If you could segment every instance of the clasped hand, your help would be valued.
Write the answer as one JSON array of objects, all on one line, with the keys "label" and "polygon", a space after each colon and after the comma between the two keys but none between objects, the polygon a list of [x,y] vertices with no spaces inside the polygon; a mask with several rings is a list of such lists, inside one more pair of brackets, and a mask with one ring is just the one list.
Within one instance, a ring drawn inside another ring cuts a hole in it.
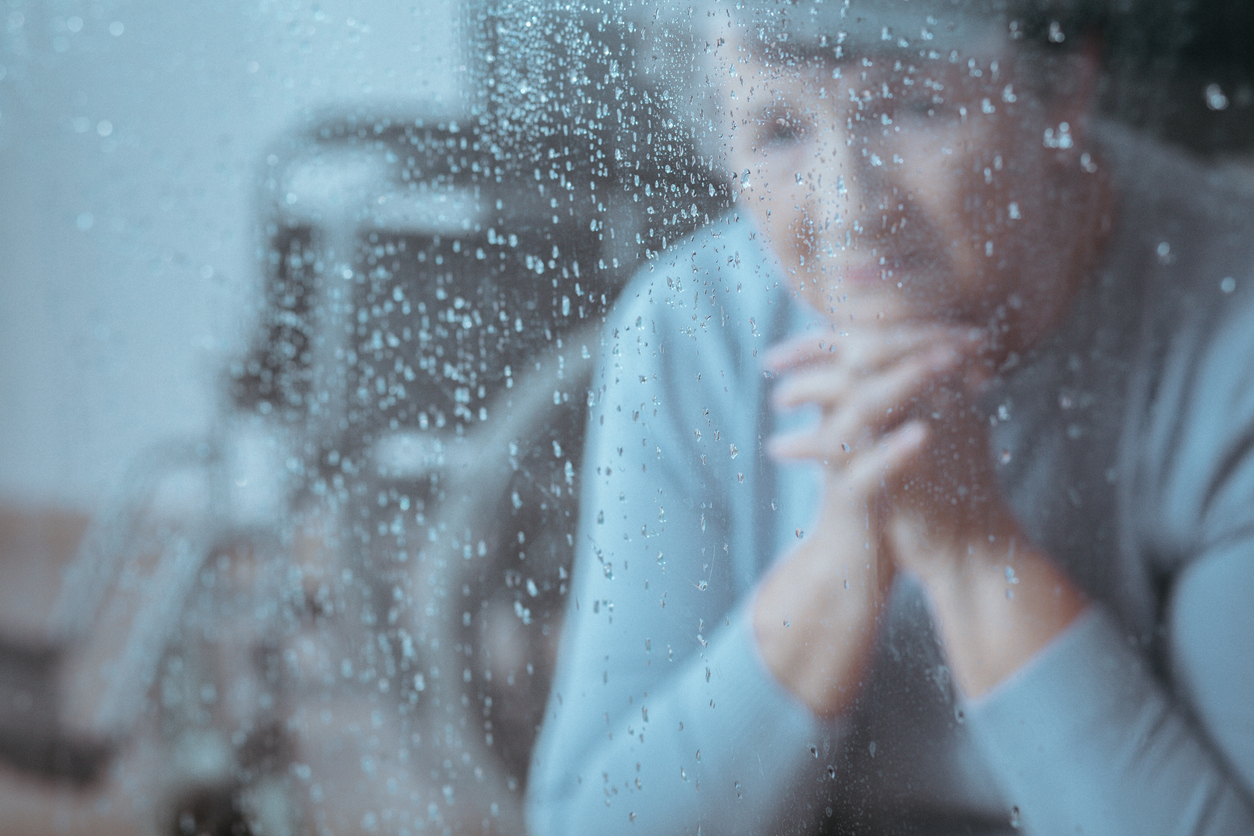
[{"label": "clasped hand", "polygon": [[[987,341],[980,330],[899,324],[795,339],[773,349],[766,366],[781,377],[774,396],[776,409],[817,406],[822,417],[807,430],[770,440],[769,453],[776,458],[813,460],[823,465],[823,491],[816,520],[806,538],[760,583],[753,605],[755,631],[764,660],[776,678],[821,717],[847,713],[867,677],[878,617],[895,572],[915,572],[927,591],[959,686],[969,693],[982,693],[1014,670],[1066,625],[1083,606],[1078,593],[1044,556],[1028,546],[1000,496],[988,447],[987,422],[978,405],[978,393],[992,372],[983,354]],[[1013,576],[1024,584],[1026,606],[1006,594],[1006,578]]]}]

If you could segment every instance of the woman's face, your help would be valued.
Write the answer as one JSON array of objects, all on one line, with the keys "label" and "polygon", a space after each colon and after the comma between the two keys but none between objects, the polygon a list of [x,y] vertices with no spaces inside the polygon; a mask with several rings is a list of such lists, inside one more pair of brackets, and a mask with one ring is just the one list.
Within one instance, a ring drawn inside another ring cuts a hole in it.
[{"label": "woman's face", "polygon": [[737,177],[740,205],[755,216],[769,243],[806,298],[838,322],[920,320],[997,325],[1010,345],[1029,339],[1055,319],[1074,287],[1079,237],[1093,236],[1093,222],[1077,223],[1085,180],[1093,180],[1094,158],[1081,149],[1079,111],[1065,126],[1067,107],[1049,105],[1022,82],[1015,55],[1007,48],[920,57],[918,51],[889,48],[837,60],[765,60],[734,42],[721,51],[723,102],[730,120],[729,160]]}]

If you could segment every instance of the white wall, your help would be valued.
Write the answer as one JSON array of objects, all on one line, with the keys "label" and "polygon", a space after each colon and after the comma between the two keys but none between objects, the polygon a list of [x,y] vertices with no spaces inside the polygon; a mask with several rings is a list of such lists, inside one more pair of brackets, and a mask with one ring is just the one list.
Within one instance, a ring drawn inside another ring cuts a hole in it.
[{"label": "white wall", "polygon": [[284,130],[334,105],[404,104],[433,113],[457,114],[462,107],[457,0],[236,0],[0,0],[0,446],[0,502],[49,503],[91,510],[134,452],[158,438],[204,433],[221,404],[220,378],[228,358],[239,353],[256,312],[258,286],[255,182],[263,151]]}]

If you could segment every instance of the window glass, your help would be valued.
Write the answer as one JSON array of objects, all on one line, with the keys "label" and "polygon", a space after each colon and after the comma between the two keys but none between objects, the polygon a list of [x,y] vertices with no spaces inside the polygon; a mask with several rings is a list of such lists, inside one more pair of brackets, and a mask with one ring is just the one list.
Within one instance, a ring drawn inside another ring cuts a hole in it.
[{"label": "window glass", "polygon": [[1254,826],[1254,719],[1245,703],[1254,659],[1250,341],[1254,301],[1251,12],[1217,0],[1079,4],[1046,0],[587,0],[160,4],[151,0],[4,0],[0,5],[0,381],[0,830],[28,833],[567,833],[599,829],[658,832],[1239,832]]}]

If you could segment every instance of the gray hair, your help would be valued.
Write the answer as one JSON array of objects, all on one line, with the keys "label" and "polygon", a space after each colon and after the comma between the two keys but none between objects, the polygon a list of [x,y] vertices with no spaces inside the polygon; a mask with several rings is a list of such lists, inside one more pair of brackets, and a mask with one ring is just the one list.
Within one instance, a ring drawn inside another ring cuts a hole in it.
[{"label": "gray hair", "polygon": [[627,0],[623,16],[639,33],[642,44],[639,54],[650,57],[637,65],[637,82],[666,102],[676,121],[689,131],[699,155],[721,170],[718,116],[720,110],[713,61],[723,30],[734,29],[746,38],[746,47],[768,57],[826,56],[833,58],[892,47],[940,56],[983,43],[1014,42],[1035,65],[1026,77],[1045,96],[1068,74],[1057,72],[1057,65],[1092,35],[1102,39],[1107,76],[1102,99],[1106,111],[1118,115],[1144,105],[1167,72],[1184,36],[1182,4],[1168,0],[697,0],[682,4],[649,0]]},{"label": "gray hair", "polygon": [[940,54],[1008,34],[1002,0],[697,0],[689,5],[646,2],[624,8],[625,18],[639,31],[642,42],[640,53],[650,58],[636,66],[640,84],[666,102],[675,120],[688,131],[699,156],[725,177],[721,136],[719,88],[718,48],[730,37],[741,38],[745,48],[764,57],[792,58],[814,56],[836,59],[874,49],[915,47]]}]

